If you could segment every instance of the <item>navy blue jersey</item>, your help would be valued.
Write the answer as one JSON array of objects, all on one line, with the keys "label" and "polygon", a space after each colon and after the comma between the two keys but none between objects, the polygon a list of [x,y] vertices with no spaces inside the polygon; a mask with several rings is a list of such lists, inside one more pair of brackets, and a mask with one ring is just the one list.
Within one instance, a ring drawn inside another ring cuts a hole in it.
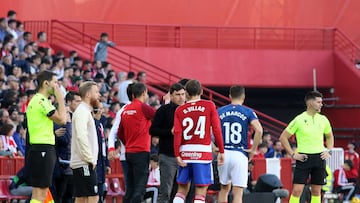
[{"label": "navy blue jersey", "polygon": [[243,149],[248,149],[248,127],[251,121],[258,119],[256,114],[252,109],[245,107],[241,105],[236,105],[230,104],[225,106],[218,109],[218,113],[220,117],[224,144],[224,148],[228,150],[233,150],[240,151],[247,155],[247,154]]}]

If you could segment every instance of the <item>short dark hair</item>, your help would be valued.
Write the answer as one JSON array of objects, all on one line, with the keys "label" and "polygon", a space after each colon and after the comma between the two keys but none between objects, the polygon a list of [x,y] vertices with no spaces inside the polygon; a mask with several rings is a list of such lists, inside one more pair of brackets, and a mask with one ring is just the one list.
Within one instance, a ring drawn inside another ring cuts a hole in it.
[{"label": "short dark hair", "polygon": [[38,39],[44,34],[46,33],[44,31],[40,31],[39,33],[38,31],[37,37]]},{"label": "short dark hair", "polygon": [[16,23],[18,22],[14,19],[10,19],[9,21],[8,19],[8,24],[15,23]]},{"label": "short dark hair", "polygon": [[26,30],[23,34],[23,37],[28,37],[26,36],[33,34],[31,32],[27,31]]},{"label": "short dark hair", "polygon": [[231,87],[230,88],[229,93],[232,98],[239,98],[245,94],[245,88],[243,86],[235,85]]},{"label": "short dark hair", "polygon": [[184,86],[186,85],[186,83],[190,80],[186,78],[184,78],[179,81],[177,82]]},{"label": "short dark hair", "polygon": [[306,103],[308,100],[310,100],[314,99],[318,97],[323,98],[323,96],[320,92],[316,91],[312,91],[308,92],[305,96],[305,99],[304,99]]},{"label": "short dark hair", "polygon": [[8,17],[12,16],[16,14],[16,11],[12,10],[9,10],[7,13],[7,17]]},{"label": "short dark hair", "polygon": [[260,143],[258,146],[258,148],[266,148],[264,147],[268,148],[267,144],[265,143]]},{"label": "short dark hair", "polygon": [[344,164],[347,164],[350,168],[351,169],[355,168],[354,167],[354,165],[352,161],[347,159],[347,160],[344,161]]},{"label": "short dark hair", "polygon": [[75,100],[75,96],[79,96],[80,98],[80,94],[77,92],[73,91],[69,91],[66,95],[65,97],[65,101],[68,102],[74,101]]},{"label": "short dark hair", "polygon": [[186,83],[185,87],[185,91],[186,90],[188,95],[191,96],[195,96],[200,95],[202,90],[201,85],[201,83],[197,80],[190,80]]},{"label": "short dark hair", "polygon": [[0,129],[1,136],[2,135],[8,136],[6,135],[11,132],[12,129],[13,131],[14,127],[12,124],[6,123],[2,125]]},{"label": "short dark hair", "polygon": [[38,89],[42,88],[44,82],[47,81],[51,81],[53,77],[53,76],[57,76],[57,74],[53,72],[45,70],[45,71],[40,72],[37,76],[37,82],[38,86],[37,89],[40,90]]},{"label": "short dark hair", "polygon": [[71,56],[76,53],[78,52],[74,50],[71,50],[69,53],[70,57]]},{"label": "short dark hair", "polygon": [[129,71],[127,75],[127,79],[131,79],[135,77],[135,73],[133,71]]},{"label": "short dark hair", "polygon": [[153,154],[150,156],[150,160],[154,161],[155,162],[159,162],[159,158],[157,154]]},{"label": "short dark hair", "polygon": [[138,82],[140,83],[135,83],[132,87],[132,91],[134,98],[139,98],[147,89],[145,85],[145,84]]},{"label": "short dark hair", "polygon": [[186,90],[185,89],[184,86],[179,83],[175,83],[172,85],[171,86],[169,91],[170,93],[171,94],[176,91],[178,91],[182,89]]},{"label": "short dark hair", "polygon": [[102,33],[101,33],[100,37],[103,38],[104,37],[108,37],[108,34],[104,32]]},{"label": "short dark hair", "polygon": [[133,99],[133,90],[132,90],[134,83],[132,83],[128,85],[127,90],[127,95],[129,99],[129,101],[132,101]]}]

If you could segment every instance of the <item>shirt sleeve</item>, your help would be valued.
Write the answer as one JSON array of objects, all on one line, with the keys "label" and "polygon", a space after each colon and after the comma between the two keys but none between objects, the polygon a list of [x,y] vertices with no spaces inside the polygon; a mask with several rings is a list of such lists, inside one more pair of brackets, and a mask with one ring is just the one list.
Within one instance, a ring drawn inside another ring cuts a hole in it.
[{"label": "shirt sleeve", "polygon": [[325,117],[325,123],[324,134],[329,134],[332,130],[329,120]]},{"label": "shirt sleeve", "polygon": [[292,120],[286,128],[285,130],[292,135],[295,134],[298,129],[298,123],[296,118]]},{"label": "shirt sleeve", "polygon": [[175,111],[174,120],[174,153],[175,157],[181,156],[180,155],[180,147],[182,136],[182,127],[181,122],[178,115],[178,110]]},{"label": "shirt sleeve", "polygon": [[119,127],[121,120],[121,115],[122,109],[120,109],[117,113],[115,117],[115,119],[112,127],[109,133],[108,140],[108,146],[109,150],[113,150],[115,147],[115,143],[116,137]]},{"label": "shirt sleeve", "polygon": [[150,134],[153,136],[159,136],[161,140],[162,137],[167,137],[172,135],[171,132],[171,127],[170,129],[164,128],[164,123],[167,122],[166,119],[166,109],[162,105],[156,112],[150,128]]},{"label": "shirt sleeve", "polygon": [[145,117],[149,120],[153,119],[153,118],[155,115],[155,110],[148,105],[144,103],[142,105],[142,111]]},{"label": "shirt sleeve", "polygon": [[215,141],[219,149],[220,154],[221,153],[224,153],[224,146],[222,136],[222,131],[221,131],[219,115],[217,111],[214,103],[212,103],[211,106],[211,125],[212,129],[215,139]]},{"label": "shirt sleeve", "polygon": [[56,109],[55,108],[50,102],[49,100],[42,98],[44,99],[40,99],[39,102],[41,109],[41,110],[43,114],[49,116],[47,117],[51,117],[54,114]]},{"label": "shirt sleeve", "polygon": [[253,121],[253,120],[257,120],[258,118],[257,114],[252,110],[250,110],[249,113],[248,117],[249,119],[249,123]]},{"label": "shirt sleeve", "polygon": [[76,131],[76,137],[79,150],[80,154],[82,160],[89,163],[95,164],[97,163],[93,163],[94,158],[90,149],[91,149],[87,134],[88,130],[87,128],[88,126],[87,122],[89,121],[88,116],[92,116],[90,115],[85,116],[83,115],[88,113],[86,112],[79,113],[73,116],[76,116],[73,118],[75,123],[74,122],[74,127]]}]

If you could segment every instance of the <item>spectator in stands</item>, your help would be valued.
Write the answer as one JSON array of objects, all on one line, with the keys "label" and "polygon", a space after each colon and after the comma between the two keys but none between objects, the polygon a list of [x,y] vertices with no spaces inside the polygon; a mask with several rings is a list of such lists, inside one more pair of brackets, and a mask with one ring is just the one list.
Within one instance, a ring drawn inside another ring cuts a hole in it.
[{"label": "spectator in stands", "polygon": [[7,83],[9,88],[8,89],[10,90],[19,91],[19,80],[16,76],[12,75],[9,75],[7,78]]},{"label": "spectator in stands", "polygon": [[79,69],[82,69],[83,65],[83,61],[82,58],[77,56],[78,57],[74,57],[74,64],[76,64]]},{"label": "spectator in stands", "polygon": [[69,53],[70,63],[73,64],[74,62],[74,58],[78,56],[78,55],[77,51],[73,50],[72,49]]},{"label": "spectator in stands", "polygon": [[151,139],[150,154],[156,154],[156,156],[159,152],[159,137],[155,136],[152,136]]},{"label": "spectator in stands", "polygon": [[105,192],[106,188],[105,183],[105,178],[106,174],[110,174],[111,172],[110,163],[108,159],[108,151],[106,142],[105,131],[105,123],[101,121],[102,114],[103,110],[103,106],[100,102],[98,106],[94,108],[93,115],[95,120],[95,124],[97,132],[97,138],[99,150],[96,168],[97,180],[98,187],[99,203],[103,203],[105,199]]},{"label": "spectator in stands", "polygon": [[11,120],[10,119],[8,110],[4,108],[3,108],[1,109],[0,110],[0,126],[4,126],[2,125],[7,124],[11,123]]},{"label": "spectator in stands", "polygon": [[267,132],[263,134],[262,144],[263,143],[265,143],[266,144],[268,149],[265,155],[266,157],[269,156],[274,153],[273,145],[272,136],[270,133]]},{"label": "spectator in stands", "polygon": [[0,156],[4,156],[13,157],[13,153],[9,151],[5,151],[4,148],[4,144],[0,136]]},{"label": "spectator in stands", "polygon": [[0,41],[4,41],[5,36],[8,35],[7,28],[7,22],[5,18],[0,18]]},{"label": "spectator in stands", "polygon": [[55,52],[51,47],[49,43],[47,41],[47,36],[46,32],[42,31],[40,31],[39,33],[38,31],[37,38],[37,47],[42,47],[51,49],[51,55],[54,55],[55,53]]},{"label": "spectator in stands", "polygon": [[281,158],[283,157],[282,150],[283,152],[283,148],[281,142],[278,140],[276,140],[273,146],[273,151],[269,153],[266,153],[265,156],[267,158]]},{"label": "spectator in stands", "polygon": [[12,19],[15,20],[16,20],[17,13],[15,13],[17,12],[13,10],[9,10],[7,13],[7,21]]},{"label": "spectator in stands", "polygon": [[26,44],[23,49],[23,52],[26,56],[26,58],[30,58],[31,56],[35,55],[35,53],[33,49],[33,43],[31,42],[27,44]]},{"label": "spectator in stands", "polygon": [[150,202],[156,203],[157,201],[158,193],[158,189],[160,185],[160,174],[159,163],[159,159],[157,154],[152,154],[150,158],[150,164],[149,175],[147,184],[146,193],[144,198],[146,201],[147,203],[147,199],[151,198],[152,201]]},{"label": "spectator in stands", "polygon": [[266,143],[262,143],[258,145],[258,150],[254,156],[253,158],[260,158],[264,159],[265,157],[265,155],[268,150],[268,148]]},{"label": "spectator in stands", "polygon": [[149,130],[151,123],[151,121],[155,114],[155,111],[149,106],[145,102],[147,98],[147,89],[144,83],[137,83],[132,86],[132,88],[134,99],[131,103],[127,105],[121,115],[121,122],[119,128],[118,135],[121,141],[125,144],[126,152],[126,159],[128,166],[128,185],[125,196],[123,200],[125,202],[141,202],[145,193],[145,189],[149,173],[148,169],[150,156],[150,139]]},{"label": "spectator in stands", "polygon": [[248,166],[248,181],[246,190],[244,192],[247,190],[247,191],[251,193],[254,189],[257,182],[257,181],[253,179],[253,175],[252,175],[254,168],[254,163],[251,159],[251,161],[249,161]]},{"label": "spectator in stands", "polygon": [[354,142],[350,142],[347,146],[348,149],[344,151],[344,159],[347,160],[351,160],[353,164],[353,167],[350,169],[352,170],[346,170],[346,175],[349,182],[356,183],[358,177],[359,165],[359,155],[356,151],[356,143]]},{"label": "spectator in stands", "polygon": [[94,60],[96,61],[98,60],[103,62],[107,61],[108,49],[107,51],[108,46],[114,47],[115,45],[116,44],[108,40],[108,34],[106,33],[101,33],[100,38],[100,39],[96,45],[95,44],[94,55]]},{"label": "spectator in stands", "polygon": [[139,71],[137,75],[136,81],[137,80],[139,82],[146,84],[146,73],[143,71]]},{"label": "spectator in stands", "polygon": [[16,128],[20,123],[19,122],[19,117],[18,113],[19,113],[17,105],[13,105],[8,108],[8,109],[11,122],[13,124],[14,128],[15,130]]},{"label": "spectator in stands", "polygon": [[13,137],[13,135],[15,131],[14,126],[11,124],[3,124],[0,129],[0,133],[3,145],[4,145],[4,150],[6,151],[10,151],[13,155],[14,156],[22,156],[23,154],[18,150],[17,145]]},{"label": "spectator in stands", "polygon": [[16,31],[16,29],[17,21],[13,19],[10,19],[8,22],[8,30],[7,30],[9,34],[11,34],[14,38],[15,42],[18,38],[18,35]]},{"label": "spectator in stands", "polygon": [[86,70],[83,72],[83,77],[82,77],[84,81],[92,81],[91,72],[92,71]]},{"label": "spectator in stands", "polygon": [[348,182],[347,176],[346,175],[346,171],[350,171],[354,166],[352,161],[350,160],[345,160],[344,163],[344,165],[338,169],[334,171],[334,189],[333,187],[334,192],[347,194],[343,202],[347,202],[348,203],[350,202],[350,200],[355,193],[355,184],[353,183]]},{"label": "spectator in stands", "polygon": [[21,168],[17,173],[12,179],[12,181],[9,186],[10,193],[11,195],[20,196],[31,196],[32,192],[32,187],[27,185],[26,182],[26,175],[25,168]]},{"label": "spectator in stands", "polygon": [[10,52],[11,54],[11,49],[13,45],[14,44],[10,41],[4,41],[3,44],[3,46],[1,50],[1,55],[2,59],[4,57],[10,56],[11,58],[10,57],[10,62],[8,62],[8,64],[12,64],[12,58]]},{"label": "spectator in stands", "polygon": [[16,32],[18,36],[18,38],[22,37],[24,33],[24,25],[21,21],[17,20],[16,23]]},{"label": "spectator in stands", "polygon": [[58,78],[58,79],[63,78],[64,74],[64,65],[63,60],[62,58],[58,58],[56,57],[53,61],[53,65],[52,72],[56,73]]},{"label": "spectator in stands", "polygon": [[22,155],[25,155],[26,141],[26,129],[24,127],[25,123],[23,122],[17,126],[15,133],[14,131],[13,139],[14,139],[19,151],[20,151]]},{"label": "spectator in stands", "polygon": [[66,57],[64,59],[63,57],[64,63],[64,67],[66,68],[70,68],[71,66],[70,58]]},{"label": "spectator in stands", "polygon": [[134,83],[135,72],[129,71],[127,76],[127,80],[124,81],[119,85],[118,92],[117,96],[121,106],[122,106],[126,104],[130,103],[130,101],[127,94],[127,89],[128,85]]},{"label": "spectator in stands", "polygon": [[10,53],[12,55],[13,61],[14,63],[14,61],[19,59],[19,48],[17,46],[13,45],[11,48]]}]

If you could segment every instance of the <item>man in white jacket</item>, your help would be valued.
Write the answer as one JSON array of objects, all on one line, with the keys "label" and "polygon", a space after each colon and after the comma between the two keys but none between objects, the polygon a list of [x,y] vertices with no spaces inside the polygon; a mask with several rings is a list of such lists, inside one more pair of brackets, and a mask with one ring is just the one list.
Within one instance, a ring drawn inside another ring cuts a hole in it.
[{"label": "man in white jacket", "polygon": [[97,133],[93,117],[92,115],[93,107],[97,106],[100,96],[99,89],[96,83],[90,81],[82,84],[79,89],[79,93],[82,99],[82,101],[76,109],[73,115],[72,122],[71,158],[70,162],[70,166],[73,170],[74,193],[75,199],[75,203],[96,202],[98,201],[98,193],[96,171],[96,166],[98,154],[98,148]]}]

